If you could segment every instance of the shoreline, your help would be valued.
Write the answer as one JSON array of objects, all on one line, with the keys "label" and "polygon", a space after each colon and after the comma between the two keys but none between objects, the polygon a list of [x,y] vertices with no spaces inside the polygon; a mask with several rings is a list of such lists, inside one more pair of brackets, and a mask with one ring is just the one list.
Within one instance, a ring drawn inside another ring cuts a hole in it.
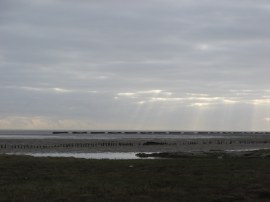
[{"label": "shoreline", "polygon": [[166,152],[105,152],[77,153],[79,152],[73,153],[68,152],[66,153],[62,152],[56,153],[58,152],[41,153],[35,152],[9,153],[0,154],[0,155],[15,156],[22,156],[20,157],[26,156],[40,158],[75,158],[79,159],[114,160],[139,160],[162,159],[168,159],[191,158],[215,158],[219,159],[230,158],[270,158],[270,149],[265,148],[263,149],[237,150],[221,150],[199,151],[188,151]]}]

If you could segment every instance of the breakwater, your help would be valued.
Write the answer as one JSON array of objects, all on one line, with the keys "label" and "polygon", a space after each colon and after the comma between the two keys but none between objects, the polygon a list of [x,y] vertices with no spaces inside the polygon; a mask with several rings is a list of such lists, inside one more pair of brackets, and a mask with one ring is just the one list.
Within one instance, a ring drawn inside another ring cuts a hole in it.
[{"label": "breakwater", "polygon": [[270,148],[270,136],[265,137],[250,138],[214,138],[192,139],[165,139],[167,138],[159,139],[107,139],[109,140],[103,139],[48,139],[6,139],[0,140],[0,153],[15,152],[31,152],[35,151],[42,152],[134,152],[138,152],[183,151],[190,151],[199,150],[203,151],[214,150],[226,150],[249,149],[255,149]]}]

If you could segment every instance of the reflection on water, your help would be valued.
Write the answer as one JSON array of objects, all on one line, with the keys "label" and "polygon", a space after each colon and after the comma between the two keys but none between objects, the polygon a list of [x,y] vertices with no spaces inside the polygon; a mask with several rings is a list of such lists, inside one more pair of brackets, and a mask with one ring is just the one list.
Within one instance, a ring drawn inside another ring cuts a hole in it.
[{"label": "reflection on water", "polygon": [[[76,158],[93,159],[141,159],[141,158],[136,156],[136,152],[104,152],[102,153],[8,153],[6,154],[13,155],[27,155],[37,157],[72,157]],[[150,159],[152,158],[147,158]]]},{"label": "reflection on water", "polygon": [[225,150],[225,152],[245,152],[252,151],[265,150],[269,150],[269,148],[250,148],[248,149],[237,149]]}]

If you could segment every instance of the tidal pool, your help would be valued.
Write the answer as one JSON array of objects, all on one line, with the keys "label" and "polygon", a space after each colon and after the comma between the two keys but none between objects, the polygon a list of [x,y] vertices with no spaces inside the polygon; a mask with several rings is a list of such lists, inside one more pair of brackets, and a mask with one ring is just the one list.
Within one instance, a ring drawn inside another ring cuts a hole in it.
[{"label": "tidal pool", "polygon": [[[6,154],[13,155],[27,155],[37,157],[72,157],[76,158],[93,159],[143,159],[141,158],[136,156],[137,152],[102,152],[100,153],[8,153]],[[152,158],[148,158],[146,159],[150,159]]]}]

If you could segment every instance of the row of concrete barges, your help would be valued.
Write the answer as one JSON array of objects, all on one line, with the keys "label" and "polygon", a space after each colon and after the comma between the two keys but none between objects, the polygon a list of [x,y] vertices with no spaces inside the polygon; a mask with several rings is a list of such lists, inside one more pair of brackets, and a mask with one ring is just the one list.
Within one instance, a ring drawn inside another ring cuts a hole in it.
[{"label": "row of concrete barges", "polygon": [[167,135],[165,134],[172,135],[218,135],[270,135],[270,132],[266,131],[53,131],[52,134],[154,134]]}]

